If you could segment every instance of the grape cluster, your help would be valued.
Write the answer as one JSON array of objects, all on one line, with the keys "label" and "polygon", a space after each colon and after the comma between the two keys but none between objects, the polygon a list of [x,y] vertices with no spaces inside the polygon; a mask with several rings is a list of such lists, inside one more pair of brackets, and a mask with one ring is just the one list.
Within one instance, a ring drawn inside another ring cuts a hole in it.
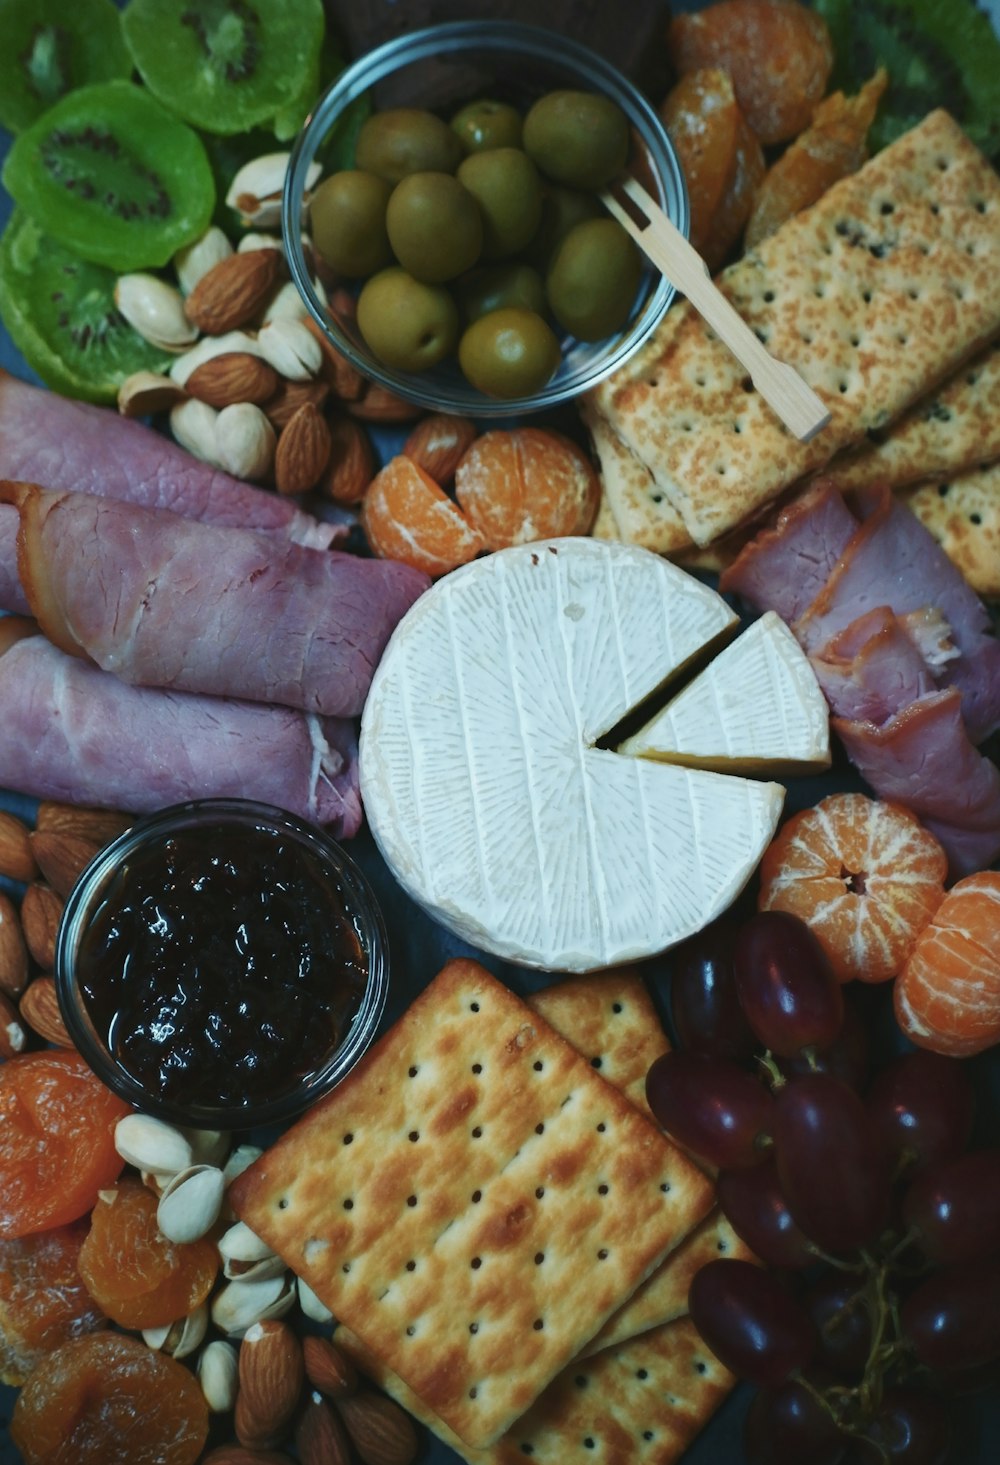
[{"label": "grape cluster", "polygon": [[647,1075],[647,1101],[660,1125],[694,1157],[717,1170],[718,1201],[729,1222],[765,1267],[732,1258],[713,1261],[698,1271],[690,1291],[690,1317],[723,1364],[759,1388],[747,1414],[744,1443],[748,1465],[941,1465],[950,1455],[953,1398],[996,1382],[1000,1348],[1000,1149],[970,1150],[975,1093],[963,1062],[918,1049],[893,1056],[873,1074],[866,1024],[846,997],[810,927],[794,916],[770,911],[710,927],[677,953],[670,996],[678,1048],[658,1058]]}]

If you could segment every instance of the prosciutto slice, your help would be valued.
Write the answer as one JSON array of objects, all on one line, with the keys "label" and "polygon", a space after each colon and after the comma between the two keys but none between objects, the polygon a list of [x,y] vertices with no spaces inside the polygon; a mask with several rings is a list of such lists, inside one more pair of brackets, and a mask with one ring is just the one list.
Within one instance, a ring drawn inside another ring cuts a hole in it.
[{"label": "prosciutto slice", "polygon": [[246,702],[131,687],[91,665],[62,653],[18,618],[6,617],[0,623],[0,785],[36,797],[147,813],[178,801],[217,796],[239,797],[268,802],[329,827],[336,838],[355,834],[361,822],[355,730],[351,722]]},{"label": "prosciutto slice", "polygon": [[851,760],[877,794],[910,807],[945,846],[954,877],[982,868],[1000,854],[1000,770],[975,747],[1000,724],[1000,642],[990,634],[987,611],[921,523],[883,489],[864,496],[855,515],[839,498],[833,480],[825,480],[782,513],[774,527],[759,534],[744,549],[723,578],[723,588],[743,595],[762,610],[773,609],[787,619],[807,653],[833,714],[832,724]]},{"label": "prosciutto slice", "polygon": [[[243,483],[196,459],[160,433],[107,409],[68,399],[30,385],[0,370],[0,478],[34,481],[57,491],[76,490],[168,510],[201,522],[256,529],[317,549],[328,547],[344,529],[321,523],[286,499]],[[23,613],[27,611],[16,572],[17,517],[9,507],[0,506],[0,605]]]},{"label": "prosciutto slice", "polygon": [[174,514],[81,493],[51,493],[34,485],[0,482],[0,498],[19,507],[18,568],[27,603],[48,638],[68,654],[83,655],[128,683],[287,705],[331,717],[360,714],[376,665],[398,620],[430,583],[421,572],[395,562],[311,549],[255,531],[198,524]]}]

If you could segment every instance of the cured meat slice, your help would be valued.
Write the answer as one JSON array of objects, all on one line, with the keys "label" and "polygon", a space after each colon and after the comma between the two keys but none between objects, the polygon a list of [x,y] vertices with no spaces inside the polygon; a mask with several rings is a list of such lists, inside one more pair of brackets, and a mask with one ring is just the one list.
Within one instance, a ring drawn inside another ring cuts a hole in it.
[{"label": "cured meat slice", "polygon": [[888,607],[882,606],[857,619],[810,660],[821,688],[834,714],[843,719],[871,722],[879,726],[917,700],[934,691],[934,682],[924,658],[903,624]]},{"label": "cured meat slice", "polygon": [[960,691],[952,688],[927,695],[894,715],[882,726],[835,717],[831,721],[853,764],[879,796],[908,806],[940,841],[948,854],[952,878],[986,867],[1000,854],[1000,770],[973,747],[963,723]]},{"label": "cured meat slice", "polygon": [[18,566],[27,602],[47,637],[68,654],[84,655],[128,683],[282,704],[332,716],[360,715],[376,665],[397,621],[430,583],[422,573],[399,563],[311,549],[260,532],[193,523],[178,515],[81,493],[50,493],[31,484],[0,483],[0,497],[19,506]]},{"label": "cured meat slice", "polygon": [[[200,461],[155,430],[103,408],[68,399],[30,385],[0,370],[0,477],[38,482],[53,490],[77,490],[165,509],[202,522],[259,529],[317,549],[327,547],[345,532],[342,528],[319,522],[289,500],[241,482]],[[11,510],[0,505],[0,605],[23,613],[27,610],[17,579],[15,554],[16,518]]]},{"label": "cured meat slice", "polygon": [[208,797],[241,797],[273,804],[330,827],[336,837],[347,838],[357,831],[361,818],[354,726],[348,721],[234,700],[131,687],[99,669],[65,655],[19,619],[3,618],[0,644],[0,785],[37,797],[146,813],[180,801]]}]

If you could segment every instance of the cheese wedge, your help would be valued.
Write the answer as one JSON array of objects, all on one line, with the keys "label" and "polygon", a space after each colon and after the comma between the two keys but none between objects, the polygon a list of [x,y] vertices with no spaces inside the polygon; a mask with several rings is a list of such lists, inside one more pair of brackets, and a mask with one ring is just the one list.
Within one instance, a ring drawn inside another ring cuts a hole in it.
[{"label": "cheese wedge", "polygon": [[732,643],[640,730],[619,745],[619,753],[732,772],[781,774],[817,771],[830,766],[828,707],[808,660],[791,631],[775,612],[766,612]]},{"label": "cheese wedge", "polygon": [[375,840],[402,887],[432,916],[476,948],[545,970],[586,971],[650,956],[687,937],[721,913],[741,891],[776,828],[785,791],[777,784],[631,757],[594,746],[629,712],[730,631],[737,618],[719,595],[657,555],[634,547],[577,538],[517,546],[449,574],[421,598],[398,626],[372,683],[361,726],[360,775],[363,801]]}]

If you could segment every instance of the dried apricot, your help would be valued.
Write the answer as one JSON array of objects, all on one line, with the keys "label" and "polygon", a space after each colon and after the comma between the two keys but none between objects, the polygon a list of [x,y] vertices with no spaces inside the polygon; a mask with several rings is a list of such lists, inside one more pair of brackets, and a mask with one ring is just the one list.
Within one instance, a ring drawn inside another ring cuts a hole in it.
[{"label": "dried apricot", "polygon": [[668,52],[678,74],[709,67],[719,67],[730,73],[740,108],[761,143],[769,144],[788,140],[808,125],[813,108],[824,94],[835,57],[827,24],[818,14],[793,0],[722,0],[696,13],[678,13],[668,31]]},{"label": "dried apricot", "polygon": [[456,496],[467,517],[490,550],[556,537],[587,534],[596,515],[601,488],[595,469],[583,451],[561,434],[545,429],[519,428],[486,432],[477,438],[460,462],[455,475]]},{"label": "dried apricot", "polygon": [[1000,1041],[1000,871],[987,871],[963,878],[948,892],[928,925],[923,929],[894,987],[895,1013],[901,1028],[916,1045],[953,1057],[973,1056]]},{"label": "dried apricot", "polygon": [[709,268],[714,273],[724,264],[742,234],[751,211],[756,193],[765,175],[766,161],[760,143],[744,117],[740,114],[737,127],[736,164],[734,172],[713,219],[703,255]]},{"label": "dried apricot", "polygon": [[684,174],[690,205],[690,241],[697,250],[704,254],[712,223],[736,171],[738,135],[741,117],[730,77],[723,69],[708,68],[690,72],[681,78],[661,104],[659,113],[677,153]]},{"label": "dried apricot", "polygon": [[881,982],[899,973],[919,936],[943,900],[947,858],[939,843],[906,808],[856,794],[834,794],[786,821],[761,860],[759,908],[789,911],[808,923],[826,951],[840,981]]},{"label": "dried apricot", "polygon": [[745,249],[751,249],[788,219],[817,200],[838,180],[858,170],[867,158],[866,138],[888,80],[887,72],[881,68],[855,97],[847,98],[839,91],[821,101],[815,110],[810,126],[794,140],[766,174],[756,192],[744,239]]},{"label": "dried apricot", "polygon": [[218,1272],[218,1253],[208,1237],[189,1243],[174,1243],[162,1236],[157,1227],[157,1197],[138,1180],[126,1178],[101,1194],[92,1214],[91,1229],[79,1253],[79,1271],[91,1295],[111,1318],[124,1327],[139,1329],[161,1327],[187,1315],[207,1297]]},{"label": "dried apricot", "polygon": [[440,576],[473,559],[484,547],[482,537],[448,496],[421,467],[402,454],[391,459],[373,478],[362,501],[361,524],[374,555],[404,562],[434,577]]},{"label": "dried apricot", "polygon": [[14,1238],[74,1221],[92,1208],[99,1190],[113,1182],[124,1166],[114,1147],[113,1127],[130,1109],[99,1081],[76,1052],[47,1050],[16,1056],[0,1066],[0,1237]]},{"label": "dried apricot", "polygon": [[106,1331],[65,1343],[40,1362],[20,1392],[11,1418],[10,1435],[28,1465],[111,1465],[122,1461],[132,1465],[193,1465],[201,1453],[208,1433],[208,1409],[195,1376],[174,1358],[152,1351],[136,1339]]},{"label": "dried apricot", "polygon": [[6,1384],[20,1385],[43,1355],[64,1342],[103,1327],[106,1318],[85,1289],[77,1267],[79,1249],[86,1234],[86,1226],[80,1222],[24,1237],[0,1241],[0,1376]]}]

